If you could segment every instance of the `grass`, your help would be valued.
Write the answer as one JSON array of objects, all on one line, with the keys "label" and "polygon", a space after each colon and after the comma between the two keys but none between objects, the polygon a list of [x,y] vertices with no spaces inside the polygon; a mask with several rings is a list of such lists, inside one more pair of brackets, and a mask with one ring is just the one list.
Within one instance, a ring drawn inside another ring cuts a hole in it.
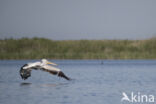
[{"label": "grass", "polygon": [[23,38],[19,39],[6,39],[0,40],[0,59],[39,59],[43,58],[54,59],[156,59],[156,38],[149,39],[145,40],[63,40],[59,41],[51,40],[43,38],[31,38],[33,39],[26,38]]}]

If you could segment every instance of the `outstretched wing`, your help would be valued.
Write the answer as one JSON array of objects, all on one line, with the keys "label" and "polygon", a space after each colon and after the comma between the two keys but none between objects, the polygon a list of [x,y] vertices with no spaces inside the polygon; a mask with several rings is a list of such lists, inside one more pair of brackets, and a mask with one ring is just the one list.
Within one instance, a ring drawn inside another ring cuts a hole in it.
[{"label": "outstretched wing", "polygon": [[20,72],[21,78],[25,80],[29,77],[31,76],[31,68],[24,69],[25,66],[28,66],[28,64],[25,64],[25,65],[21,67]]},{"label": "outstretched wing", "polygon": [[66,80],[70,80],[70,78],[68,77],[59,69],[49,65],[44,65],[46,66],[43,66],[42,70],[50,73],[50,74],[57,75],[57,76],[65,78]]},{"label": "outstretched wing", "polygon": [[36,63],[31,63],[23,65],[20,70],[20,74],[22,79],[26,80],[27,78],[31,76],[31,73],[32,69],[36,69],[36,70],[40,68],[40,64],[42,63],[38,62],[34,62]]}]

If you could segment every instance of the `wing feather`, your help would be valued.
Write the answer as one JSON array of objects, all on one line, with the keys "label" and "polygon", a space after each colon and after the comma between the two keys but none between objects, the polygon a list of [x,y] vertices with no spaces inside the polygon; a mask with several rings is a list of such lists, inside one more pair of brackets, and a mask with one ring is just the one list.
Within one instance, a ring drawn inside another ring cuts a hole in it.
[{"label": "wing feather", "polygon": [[29,64],[26,64],[21,67],[20,72],[21,78],[25,80],[32,75],[31,74],[32,69],[37,69],[35,70],[39,69],[44,70],[42,71],[48,72],[53,75],[57,75],[59,77],[65,78],[66,80],[70,80],[70,78],[69,78],[59,69],[49,65],[39,66],[39,63],[33,63]]},{"label": "wing feather", "polygon": [[46,72],[50,72],[49,73],[54,75],[58,74],[58,71],[49,70],[44,68],[41,69],[41,70]]},{"label": "wing feather", "polygon": [[31,68],[26,69],[22,68],[28,65],[29,64],[25,64],[25,65],[21,67],[20,72],[21,78],[25,80],[29,77],[31,76]]},{"label": "wing feather", "polygon": [[42,70],[50,73],[50,74],[57,75],[60,77],[62,77],[66,79],[66,80],[70,80],[70,78],[69,78],[59,69],[52,66],[46,65],[42,68]]}]

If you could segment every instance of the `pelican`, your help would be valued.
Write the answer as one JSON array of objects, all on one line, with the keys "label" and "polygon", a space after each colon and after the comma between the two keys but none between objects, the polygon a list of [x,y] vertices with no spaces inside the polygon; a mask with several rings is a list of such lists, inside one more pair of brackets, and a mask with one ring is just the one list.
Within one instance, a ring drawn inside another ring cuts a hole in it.
[{"label": "pelican", "polygon": [[62,77],[66,79],[66,80],[70,80],[70,78],[69,78],[59,69],[52,66],[56,66],[57,64],[47,61],[49,60],[43,59],[39,62],[29,63],[22,66],[20,70],[20,74],[22,79],[26,80],[27,78],[31,76],[31,73],[32,69],[45,71],[50,73],[51,74],[59,76],[57,77]]}]

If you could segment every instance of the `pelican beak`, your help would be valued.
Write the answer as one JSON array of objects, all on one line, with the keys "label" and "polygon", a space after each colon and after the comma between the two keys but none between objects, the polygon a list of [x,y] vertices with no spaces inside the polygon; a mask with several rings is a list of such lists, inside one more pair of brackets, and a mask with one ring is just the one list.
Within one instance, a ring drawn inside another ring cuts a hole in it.
[{"label": "pelican beak", "polygon": [[47,62],[47,64],[56,65],[58,64],[56,64],[51,62]]}]

